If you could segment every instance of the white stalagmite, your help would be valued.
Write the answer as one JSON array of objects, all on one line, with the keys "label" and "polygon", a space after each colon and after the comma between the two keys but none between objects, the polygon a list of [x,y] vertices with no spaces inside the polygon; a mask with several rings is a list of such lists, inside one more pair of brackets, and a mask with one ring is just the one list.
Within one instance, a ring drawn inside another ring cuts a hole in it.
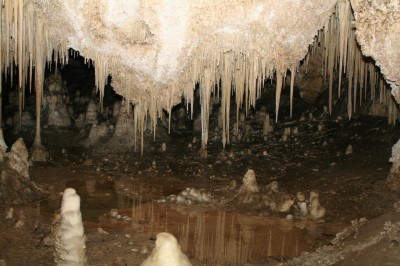
[{"label": "white stalagmite", "polygon": [[185,254],[181,250],[181,248],[176,238],[171,234],[166,232],[162,232],[157,234],[156,239],[156,245],[154,249],[147,259],[140,266],[190,266],[192,265]]},{"label": "white stalagmite", "polygon": [[84,231],[80,209],[80,197],[76,193],[75,189],[71,188],[67,188],[64,192],[62,200],[61,211],[61,223],[56,235],[55,246],[55,259],[56,265],[63,266],[79,266],[86,265],[86,260],[85,253],[86,249]]},{"label": "white stalagmite", "polygon": [[246,173],[243,178],[243,184],[240,190],[240,193],[245,192],[258,193],[259,191],[259,187],[258,187],[256,179],[254,170],[250,169],[246,172]]}]

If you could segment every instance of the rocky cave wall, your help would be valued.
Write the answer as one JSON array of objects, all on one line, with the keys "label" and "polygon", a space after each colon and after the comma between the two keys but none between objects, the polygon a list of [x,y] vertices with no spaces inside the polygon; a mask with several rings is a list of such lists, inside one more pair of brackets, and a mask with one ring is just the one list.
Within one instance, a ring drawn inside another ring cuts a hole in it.
[{"label": "rocky cave wall", "polygon": [[365,1],[355,0],[351,0],[352,7],[354,11],[355,21],[354,21],[357,40],[361,47],[364,55],[373,57],[385,76],[387,82],[392,86],[392,93],[399,104],[400,101],[400,67],[400,50],[399,46],[400,40],[400,2],[397,0],[389,0],[377,1],[369,0]]}]

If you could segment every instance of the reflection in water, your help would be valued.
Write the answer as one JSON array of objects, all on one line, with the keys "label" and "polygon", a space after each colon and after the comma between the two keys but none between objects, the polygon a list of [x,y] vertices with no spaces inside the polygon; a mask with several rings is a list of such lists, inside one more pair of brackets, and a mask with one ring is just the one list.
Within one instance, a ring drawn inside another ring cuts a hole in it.
[{"label": "reflection in water", "polygon": [[301,230],[293,226],[293,221],[282,219],[250,216],[228,211],[208,210],[156,204],[152,202],[141,204],[141,196],[133,200],[131,209],[120,210],[120,214],[132,216],[132,222],[117,222],[104,215],[100,217],[100,226],[107,231],[122,231],[136,234],[140,232],[146,239],[154,237],[157,233],[165,231],[174,234],[177,238],[184,252],[197,260],[209,265],[243,265],[244,263],[261,260],[270,257],[280,260],[284,260],[289,257],[298,256],[301,252],[311,249],[307,244],[306,237]]},{"label": "reflection in water", "polygon": [[[194,206],[184,207],[156,204],[148,198],[157,198],[156,194],[149,197],[151,189],[133,184],[129,188],[130,198],[116,190],[127,185],[116,182],[99,183],[93,180],[88,180],[66,184],[78,190],[82,199],[81,209],[85,224],[85,231],[96,230],[98,226],[109,232],[125,232],[137,236],[141,235],[143,240],[153,238],[160,232],[169,232],[176,236],[183,250],[188,256],[208,265],[242,265],[248,262],[253,262],[273,258],[277,260],[285,260],[289,257],[299,256],[301,252],[312,249],[311,244],[317,236],[306,230],[299,229],[299,225],[294,226],[295,221],[268,217],[251,216],[229,211],[213,210]],[[131,221],[111,219],[109,215],[103,215],[114,208],[119,208],[119,214],[131,217]]]}]

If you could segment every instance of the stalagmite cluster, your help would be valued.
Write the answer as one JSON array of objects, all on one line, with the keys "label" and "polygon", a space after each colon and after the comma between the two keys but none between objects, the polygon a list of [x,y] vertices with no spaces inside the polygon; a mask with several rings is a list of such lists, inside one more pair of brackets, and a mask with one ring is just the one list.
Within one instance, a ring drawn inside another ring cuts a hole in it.
[{"label": "stalagmite cluster", "polygon": [[71,116],[67,108],[68,99],[65,94],[66,88],[65,84],[62,80],[61,74],[54,74],[45,80],[44,88],[47,89],[44,93],[43,111],[45,111],[46,123],[48,126],[63,127],[69,127],[71,124]]},{"label": "stalagmite cluster", "polygon": [[213,197],[209,191],[196,189],[197,188],[187,188],[182,191],[176,195],[172,194],[173,195],[170,195],[165,199],[158,200],[159,203],[170,202],[170,203],[174,203],[180,205],[185,205],[189,206],[198,203],[210,203],[215,202],[214,198]]}]

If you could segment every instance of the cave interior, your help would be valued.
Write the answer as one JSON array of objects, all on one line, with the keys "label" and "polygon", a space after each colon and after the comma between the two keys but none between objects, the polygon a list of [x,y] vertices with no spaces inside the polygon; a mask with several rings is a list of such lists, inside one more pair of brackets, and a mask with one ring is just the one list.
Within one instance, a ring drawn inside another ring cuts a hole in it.
[{"label": "cave interior", "polygon": [[[271,30],[282,29],[267,40],[256,42],[272,33],[263,28],[256,35],[269,7],[278,13],[292,3],[306,14],[296,1],[270,2],[270,6],[257,0],[250,4],[233,1],[222,12],[221,27],[216,30],[211,26],[218,5],[204,1],[188,6],[177,0],[162,6],[151,1],[117,1],[116,5],[93,0],[64,4],[59,1],[4,1],[0,5],[2,18],[0,60],[1,81],[0,196],[1,221],[0,238],[0,265],[55,265],[62,265],[63,257],[56,252],[61,203],[64,189],[73,188],[80,197],[80,207],[77,211],[83,224],[85,239],[84,262],[65,265],[176,265],[151,263],[149,258],[167,255],[157,252],[156,236],[163,231],[175,236],[188,259],[181,259],[178,265],[400,265],[400,207],[399,76],[399,47],[389,52],[390,34],[386,39],[386,46],[378,46],[382,33],[379,26],[390,24],[386,29],[400,33],[400,1],[382,1],[381,6],[370,1],[309,1],[317,15],[306,24],[310,27],[299,34],[313,34],[311,40],[299,41],[295,33],[291,39],[293,21],[280,22],[271,18]],[[120,7],[139,9],[127,33]],[[62,23],[78,14],[80,7],[86,20],[71,22],[63,28]],[[59,21],[51,14],[55,10],[64,10],[56,15],[69,14]],[[150,22],[158,11],[165,17],[157,22]],[[246,12],[246,20],[233,23],[235,16],[239,17]],[[79,32],[74,23],[87,27],[88,32]],[[163,23],[172,29],[171,37],[167,37]],[[205,7],[213,11],[201,18]],[[122,47],[127,50],[125,57],[120,54]],[[112,17],[113,12],[117,12],[122,18]],[[137,61],[128,62],[133,55]],[[304,18],[294,21],[304,23]]]}]

